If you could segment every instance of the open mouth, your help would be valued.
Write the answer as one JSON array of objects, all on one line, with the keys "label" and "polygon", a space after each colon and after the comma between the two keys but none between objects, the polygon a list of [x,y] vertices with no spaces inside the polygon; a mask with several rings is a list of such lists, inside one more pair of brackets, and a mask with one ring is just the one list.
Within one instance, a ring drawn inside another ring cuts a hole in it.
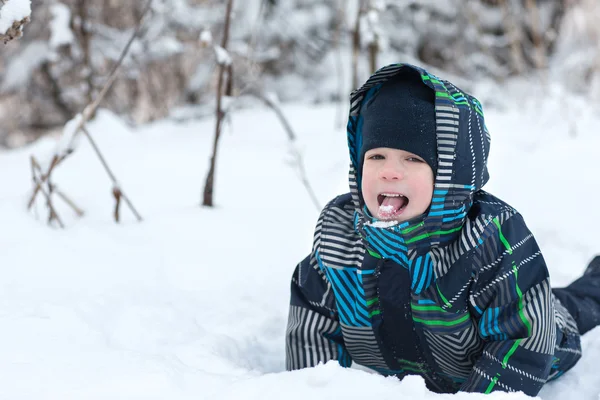
[{"label": "open mouth", "polygon": [[401,194],[397,193],[382,193],[377,196],[379,207],[378,214],[378,218],[384,220],[392,219],[396,217],[402,213],[405,209],[409,203],[409,199],[405,196]]}]

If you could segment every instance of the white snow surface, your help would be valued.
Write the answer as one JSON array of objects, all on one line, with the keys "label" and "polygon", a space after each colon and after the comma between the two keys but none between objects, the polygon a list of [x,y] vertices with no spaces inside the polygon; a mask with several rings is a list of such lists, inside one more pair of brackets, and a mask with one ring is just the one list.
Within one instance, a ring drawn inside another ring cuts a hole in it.
[{"label": "white snow surface", "polygon": [[[216,208],[201,208],[199,204],[213,139],[214,119],[181,123],[165,120],[134,129],[104,109],[88,127],[120,181],[122,187],[145,219],[139,224],[125,206],[121,225],[112,221],[111,183],[86,140],[56,171],[53,182],[87,212],[80,220],[56,198],[55,202],[67,229],[47,227],[45,206],[40,200],[30,213],[25,209],[31,190],[29,155],[45,158],[56,148],[57,138],[46,137],[28,147],[0,153],[0,377],[2,398],[13,399],[338,399],[525,399],[522,393],[436,395],[426,390],[422,378],[410,377],[402,381],[373,374],[359,367],[344,369],[332,362],[302,371],[284,372],[284,337],[288,309],[290,277],[296,264],[309,252],[318,213],[294,171],[286,135],[272,111],[262,108],[233,112],[221,139],[217,166],[215,194]],[[541,246],[555,286],[563,285],[578,277],[591,257],[599,251],[598,228],[600,220],[597,150],[600,146],[598,112],[583,102],[570,101],[579,114],[573,123],[561,113],[564,97],[560,92],[541,103],[522,99],[518,109],[486,110],[492,141],[488,190],[520,209]],[[335,129],[336,105],[311,106],[298,104],[282,106],[298,136],[298,146],[302,148],[308,175],[322,204],[347,189],[348,154],[344,129]],[[597,361],[600,357],[600,327],[583,336],[584,357],[574,369],[541,390],[540,399],[600,399]],[[568,136],[574,122],[578,137]]]},{"label": "white snow surface", "polygon": [[20,21],[26,17],[29,17],[31,13],[31,0],[4,0],[4,4],[0,9],[0,34],[4,34],[11,27],[15,21]]}]

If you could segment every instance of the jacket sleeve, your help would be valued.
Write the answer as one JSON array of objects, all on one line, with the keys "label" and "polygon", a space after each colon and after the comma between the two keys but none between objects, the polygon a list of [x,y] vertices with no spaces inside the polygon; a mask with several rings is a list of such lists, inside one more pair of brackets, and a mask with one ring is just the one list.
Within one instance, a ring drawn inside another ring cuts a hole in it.
[{"label": "jacket sleeve", "polygon": [[291,296],[286,335],[286,370],[293,370],[310,367],[332,360],[337,360],[343,367],[349,367],[352,361],[344,345],[342,334],[335,305],[335,301],[331,286],[326,277],[319,267],[317,259],[317,253],[320,242],[321,228],[324,216],[329,206],[326,206],[319,219],[315,231],[312,253],[297,265],[292,278],[291,287]]},{"label": "jacket sleeve", "polygon": [[556,340],[556,330],[553,304],[548,271],[539,247],[520,214],[511,212],[492,219],[490,223],[490,233],[475,250],[473,260],[475,281],[470,295],[471,311],[475,317],[479,334],[484,340],[483,352],[467,379],[461,387],[461,391],[488,393],[495,391],[521,391],[530,396],[536,396],[550,374]]}]

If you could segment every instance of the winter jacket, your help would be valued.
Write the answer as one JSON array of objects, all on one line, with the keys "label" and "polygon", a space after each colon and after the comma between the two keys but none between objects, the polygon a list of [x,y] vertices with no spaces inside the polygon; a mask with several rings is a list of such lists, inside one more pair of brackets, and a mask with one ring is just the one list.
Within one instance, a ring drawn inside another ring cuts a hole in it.
[{"label": "winter jacket", "polygon": [[[490,143],[481,105],[477,100],[447,81],[442,80],[420,68],[404,64],[395,64],[380,69],[359,89],[353,92],[347,131],[350,156],[349,193],[335,198],[324,208],[317,222],[311,254],[296,266],[291,283],[291,301],[286,338],[286,361],[288,370],[301,369],[334,359],[347,368],[353,361],[382,373],[401,378],[411,373],[422,376],[430,390],[437,392],[464,392],[521,391],[532,396],[537,394],[545,382],[557,377],[572,367],[581,356],[580,337],[574,320],[552,293],[546,264],[538,246],[522,217],[513,207],[481,189],[488,179],[486,164]],[[431,205],[424,215],[394,225],[377,223],[368,215],[361,197],[357,157],[361,144],[361,107],[387,80],[402,68],[413,68],[420,73],[424,84],[435,91],[436,126],[438,165]]]}]

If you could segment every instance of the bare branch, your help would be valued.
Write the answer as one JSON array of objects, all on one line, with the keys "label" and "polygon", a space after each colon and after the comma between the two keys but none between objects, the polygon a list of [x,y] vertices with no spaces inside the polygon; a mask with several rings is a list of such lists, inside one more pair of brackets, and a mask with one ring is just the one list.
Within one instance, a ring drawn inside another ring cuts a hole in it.
[{"label": "bare branch", "polygon": [[51,186],[48,192],[44,189],[43,184],[37,176],[36,171],[37,162],[33,156],[30,159],[31,164],[32,176],[33,181],[37,184],[37,186],[44,196],[46,200],[46,204],[49,210],[48,222],[49,224],[55,219],[58,223],[61,228],[64,228],[64,225],[61,220],[52,203],[51,198],[52,191],[51,190]]},{"label": "bare branch", "polygon": [[[217,152],[221,131],[224,114],[222,108],[223,85],[229,86],[229,84],[224,82],[224,77],[226,66],[223,62],[219,62],[218,68],[217,95],[215,114],[216,120],[215,133],[209,169],[205,182],[202,205],[212,207],[213,205],[214,177],[215,173]],[[231,16],[233,4],[233,0],[228,0],[225,15],[225,23],[223,36],[220,48],[226,51],[228,41]]]},{"label": "bare branch", "polygon": [[[113,194],[117,189],[120,195],[126,198],[122,191],[114,174],[108,165],[99,148],[93,139],[91,135],[88,130],[84,127],[82,127],[83,132],[100,160],[105,170],[109,176],[114,185],[113,190]],[[131,210],[138,220],[138,221],[142,221],[142,218],[133,206],[129,200],[126,201],[129,206]],[[118,219],[115,220],[118,222]]]}]

